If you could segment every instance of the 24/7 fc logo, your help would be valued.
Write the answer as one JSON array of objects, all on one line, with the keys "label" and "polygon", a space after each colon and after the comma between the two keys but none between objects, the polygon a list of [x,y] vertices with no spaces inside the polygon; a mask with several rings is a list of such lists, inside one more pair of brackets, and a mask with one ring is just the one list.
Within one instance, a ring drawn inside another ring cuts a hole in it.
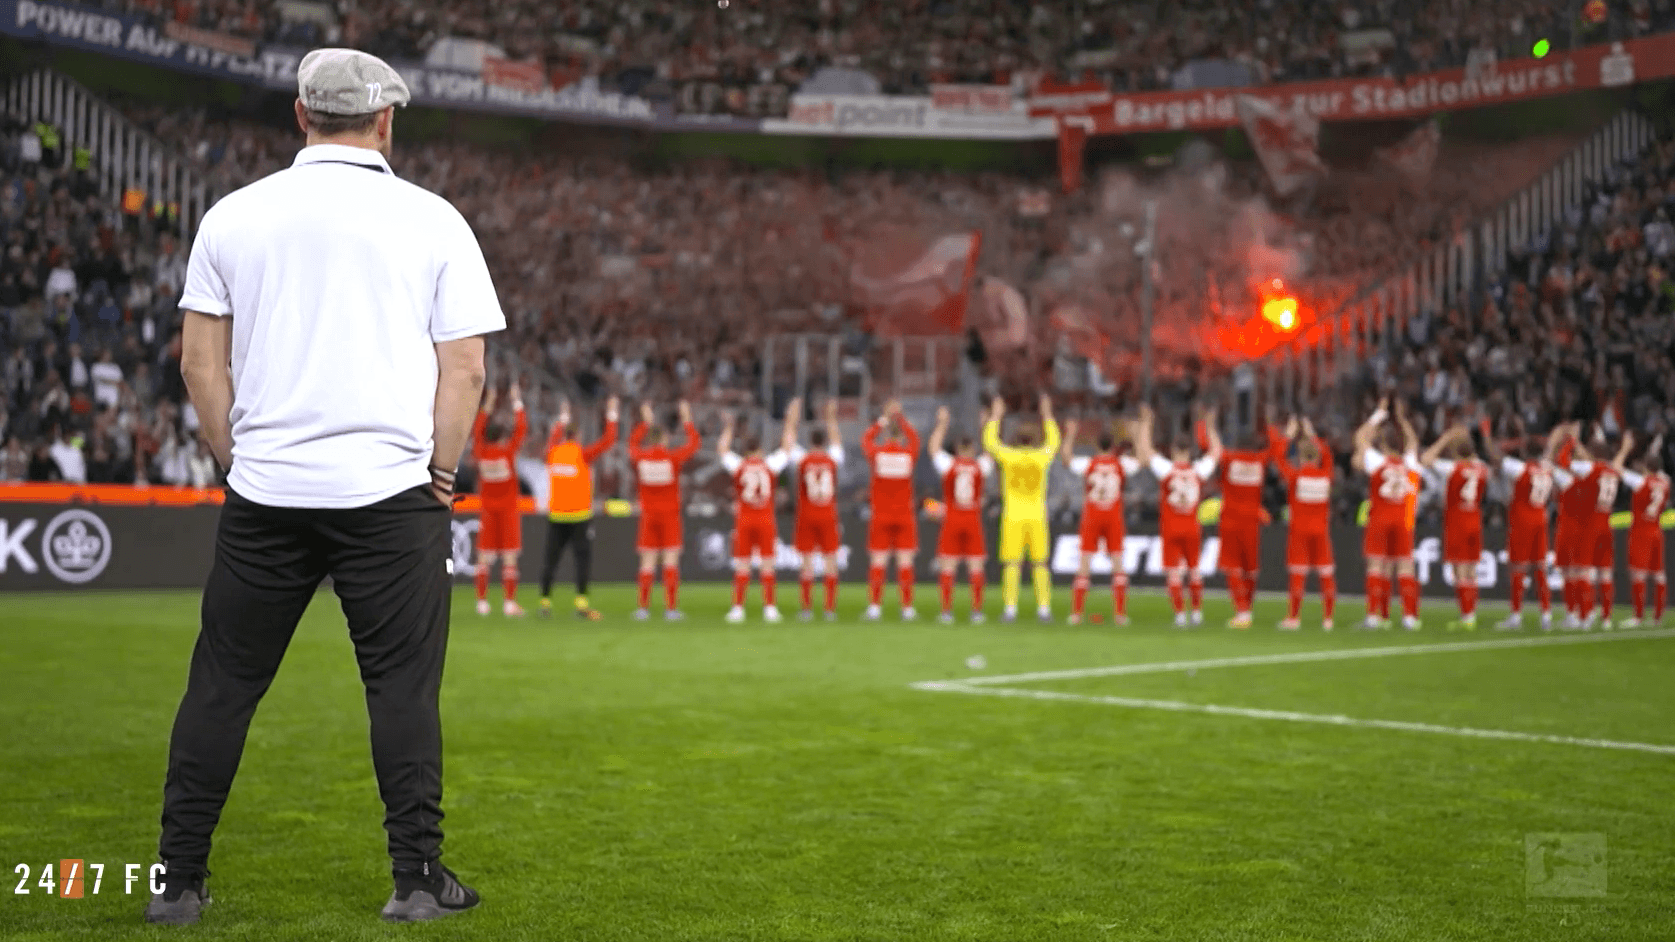
[{"label": "24/7 fc logo", "polygon": [[[112,541],[109,529],[99,517],[90,511],[78,508],[64,511],[52,518],[44,528],[38,528],[36,519],[27,518],[15,523],[0,518],[0,574],[4,574],[11,565],[15,565],[25,575],[37,574],[43,566],[52,576],[65,583],[84,584],[92,581],[104,572],[111,559]],[[29,539],[38,531],[40,535],[38,542]]]}]

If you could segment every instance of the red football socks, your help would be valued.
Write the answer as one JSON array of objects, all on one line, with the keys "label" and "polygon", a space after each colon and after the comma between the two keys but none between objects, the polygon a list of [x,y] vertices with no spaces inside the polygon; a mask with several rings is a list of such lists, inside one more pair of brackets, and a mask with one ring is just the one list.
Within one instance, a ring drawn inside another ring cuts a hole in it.
[{"label": "red football socks", "polygon": [[478,601],[486,601],[490,576],[489,567],[485,565],[479,565],[476,571],[475,577],[476,597]]},{"label": "red football socks", "polygon": [[518,568],[511,565],[503,565],[502,576],[504,596],[507,601],[515,601],[520,575]]},{"label": "red football socks", "polygon": [[898,569],[898,582],[903,609],[912,608],[915,582],[914,570],[910,567],[903,566]]},{"label": "red football socks", "polygon": [[1525,584],[1525,575],[1522,571],[1514,570],[1510,578],[1510,611],[1513,616],[1521,615]]},{"label": "red football socks", "polygon": [[1289,619],[1298,619],[1305,591],[1306,575],[1294,572],[1289,578],[1288,615]]},{"label": "red football socks", "polygon": [[675,610],[678,606],[678,598],[680,582],[680,574],[677,566],[665,566],[664,571],[664,582],[666,606],[668,610]]},{"label": "red football socks", "polygon": [[950,571],[945,571],[939,574],[940,595],[943,613],[951,613],[953,606],[954,581],[954,573]]},{"label": "red football socks", "polygon": [[878,606],[881,602],[884,583],[885,569],[881,566],[871,566],[869,570],[869,601],[872,606]]},{"label": "red football socks", "polygon": [[1401,575],[1399,579],[1399,586],[1404,616],[1410,618],[1416,618],[1419,610],[1419,587],[1416,577],[1412,575]]},{"label": "red football socks", "polygon": [[638,580],[639,591],[638,596],[639,608],[644,609],[648,608],[654,580],[654,572],[650,570],[643,570],[639,573]]},{"label": "red football socks", "polygon": [[1320,590],[1322,599],[1323,619],[1330,622],[1334,618],[1336,588],[1334,575],[1324,575],[1319,576]]},{"label": "red football socks", "polygon": [[749,575],[747,571],[735,571],[733,590],[733,605],[740,608],[744,603],[749,580]]},{"label": "red football socks", "polygon": [[1126,575],[1119,574],[1113,577],[1112,586],[1115,614],[1118,619],[1126,617],[1126,611],[1128,580]]},{"label": "red football socks", "polygon": [[1087,576],[1077,575],[1073,583],[1072,610],[1072,616],[1080,617],[1083,613],[1090,580]]}]

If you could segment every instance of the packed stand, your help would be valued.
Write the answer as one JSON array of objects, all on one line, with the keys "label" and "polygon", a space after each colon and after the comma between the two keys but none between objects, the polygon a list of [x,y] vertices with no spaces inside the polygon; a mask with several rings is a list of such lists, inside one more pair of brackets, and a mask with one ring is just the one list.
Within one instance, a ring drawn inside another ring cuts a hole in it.
[{"label": "packed stand", "polygon": [[178,300],[185,276],[186,251],[149,217],[128,213],[98,192],[87,167],[97,154],[62,151],[49,128],[35,128],[9,116],[0,128],[0,213],[0,393],[0,482],[212,486],[220,475],[211,454],[197,436],[197,422],[181,382]]},{"label": "packed stand", "polygon": [[[716,4],[666,0],[583,0],[558,7],[536,2],[341,0],[335,3],[258,4],[247,0],[103,0],[104,4],[265,42],[348,44],[392,59],[423,59],[441,39],[452,37],[487,41],[515,60],[538,62],[564,82],[585,78],[606,89],[672,100],[685,110],[782,114],[789,94],[817,75],[835,91],[917,93],[938,82],[1010,83],[1024,74],[1044,72],[1096,77],[1117,90],[1144,90],[1266,83],[1355,75],[1400,76],[1474,62],[1521,58],[1539,37],[1563,45],[1622,39],[1675,28],[1670,0],[1637,0],[1612,8],[1601,24],[1570,17],[1570,5],[1524,0],[1429,0],[1416,6],[1387,0],[1334,4],[1272,0],[1117,3],[1086,0],[1061,5],[1033,0],[828,0],[807,4],[734,0]],[[722,88],[723,94],[693,94],[688,88]]]}]

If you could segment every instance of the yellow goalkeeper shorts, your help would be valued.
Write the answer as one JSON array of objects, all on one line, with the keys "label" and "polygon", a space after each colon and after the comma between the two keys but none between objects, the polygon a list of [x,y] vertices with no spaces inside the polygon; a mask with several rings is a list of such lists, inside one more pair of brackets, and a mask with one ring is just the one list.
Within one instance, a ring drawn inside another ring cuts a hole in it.
[{"label": "yellow goalkeeper shorts", "polygon": [[1020,562],[1027,556],[1031,562],[1045,562],[1048,558],[1048,530],[1045,520],[1026,520],[1022,521],[1006,521],[1002,524],[999,554],[1000,561],[1004,563]]}]

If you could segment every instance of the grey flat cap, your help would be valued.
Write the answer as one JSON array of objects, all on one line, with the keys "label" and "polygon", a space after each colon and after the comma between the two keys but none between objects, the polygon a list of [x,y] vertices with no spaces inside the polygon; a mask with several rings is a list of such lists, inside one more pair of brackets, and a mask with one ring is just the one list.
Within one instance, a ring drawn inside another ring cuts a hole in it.
[{"label": "grey flat cap", "polygon": [[298,70],[299,95],[305,107],[311,110],[336,115],[361,115],[375,113],[393,105],[405,106],[411,99],[410,91],[400,74],[379,58],[357,50],[338,48],[322,48],[311,51],[303,58]]}]

